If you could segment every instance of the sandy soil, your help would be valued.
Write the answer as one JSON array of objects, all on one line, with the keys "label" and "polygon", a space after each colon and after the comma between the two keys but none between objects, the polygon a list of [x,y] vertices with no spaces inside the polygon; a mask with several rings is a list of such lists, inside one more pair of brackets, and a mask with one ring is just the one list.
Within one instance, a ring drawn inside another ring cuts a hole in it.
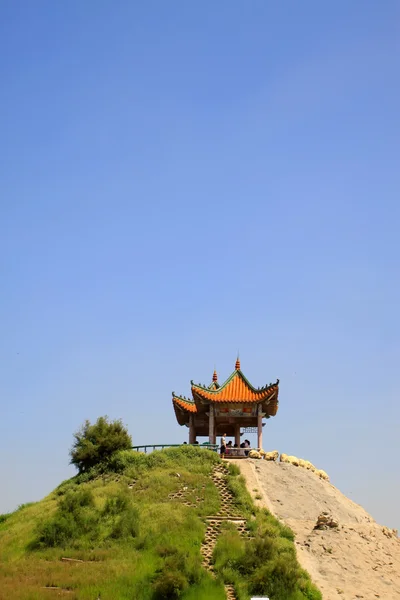
[{"label": "sandy soil", "polygon": [[[298,559],[322,592],[324,600],[354,600],[358,599],[373,600],[380,598],[384,600],[400,600],[400,539],[389,530],[377,524],[371,516],[360,506],[351,501],[330,483],[320,479],[312,472],[289,464],[247,459],[231,461],[238,465],[244,475],[249,490],[258,505],[266,507],[295,531]],[[313,530],[318,516],[324,510],[340,523],[338,529]]]}]

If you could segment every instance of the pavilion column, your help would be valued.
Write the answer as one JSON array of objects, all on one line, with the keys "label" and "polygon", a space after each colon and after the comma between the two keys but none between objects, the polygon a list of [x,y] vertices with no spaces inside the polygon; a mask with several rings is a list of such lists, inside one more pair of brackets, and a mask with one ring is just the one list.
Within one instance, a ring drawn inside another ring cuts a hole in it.
[{"label": "pavilion column", "polygon": [[196,440],[196,436],[194,424],[194,419],[193,415],[190,415],[189,420],[189,444],[194,444]]},{"label": "pavilion column", "polygon": [[257,444],[258,442],[258,448],[262,449],[262,406],[260,403],[258,406],[258,421],[257,425],[258,431],[258,438]]},{"label": "pavilion column", "polygon": [[236,443],[239,448],[240,444],[240,423],[236,423],[235,426],[235,445]]},{"label": "pavilion column", "polygon": [[215,444],[215,434],[214,413],[214,408],[212,404],[210,404],[209,407],[209,443],[211,444]]}]

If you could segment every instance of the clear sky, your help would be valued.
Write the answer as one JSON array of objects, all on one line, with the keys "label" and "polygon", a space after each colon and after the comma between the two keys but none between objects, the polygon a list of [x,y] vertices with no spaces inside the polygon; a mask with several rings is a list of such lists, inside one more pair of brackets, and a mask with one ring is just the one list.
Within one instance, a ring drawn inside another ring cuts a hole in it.
[{"label": "clear sky", "polygon": [[0,0],[0,487],[0,513],[14,509],[19,503],[40,499],[75,471],[68,464],[72,434],[84,420],[105,414],[125,421],[135,443],[177,443],[187,439],[187,430],[176,424],[170,392],[190,395],[190,379],[209,384],[215,364],[221,381],[232,373],[238,349],[244,373],[257,388],[280,377],[280,412],[264,427],[264,447],[306,458],[329,473],[334,484],[385,524],[399,528],[400,252],[400,4],[396,1],[266,1],[173,2]]}]

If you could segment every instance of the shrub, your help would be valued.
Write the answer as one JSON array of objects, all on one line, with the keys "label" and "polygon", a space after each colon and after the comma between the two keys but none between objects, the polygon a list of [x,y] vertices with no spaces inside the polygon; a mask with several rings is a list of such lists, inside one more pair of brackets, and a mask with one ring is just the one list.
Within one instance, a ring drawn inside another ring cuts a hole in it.
[{"label": "shrub", "polygon": [[76,513],[83,507],[87,507],[94,506],[94,500],[92,492],[89,490],[81,490],[79,489],[75,491],[70,491],[66,493],[64,497],[60,500],[59,505],[59,511],[63,513]]},{"label": "shrub", "polygon": [[53,517],[39,526],[36,538],[29,548],[33,549],[47,547],[60,547],[64,548],[73,544],[79,539],[86,536],[90,540],[98,539],[99,527],[99,522],[97,512],[94,507],[94,501],[92,493],[88,490],[68,491],[60,500],[57,511]]},{"label": "shrub", "polygon": [[57,510],[53,517],[39,526],[35,540],[30,545],[30,549],[61,547],[86,547],[100,544],[107,539],[130,539],[136,537],[139,531],[139,513],[126,491],[121,491],[114,496],[108,498],[102,510],[96,508],[93,495],[89,489],[78,489],[74,491],[68,491],[59,501]]},{"label": "shrub", "polygon": [[58,547],[65,547],[75,539],[78,535],[78,529],[76,521],[72,515],[68,517],[59,514],[51,520],[44,523],[40,528],[37,538],[31,547],[36,548],[49,547],[47,548]]},{"label": "shrub", "polygon": [[12,514],[13,513],[3,513],[5,514],[0,514],[0,524],[4,523]]},{"label": "shrub", "polygon": [[227,524],[225,527],[225,532],[221,535],[213,552],[213,560],[214,564],[217,569],[220,567],[229,568],[236,565],[243,555],[245,548],[245,543],[233,525]]},{"label": "shrub", "polygon": [[116,518],[111,530],[110,537],[114,539],[126,539],[133,538],[137,536],[139,532],[139,514],[136,508],[129,505],[122,513],[121,515]]},{"label": "shrub", "polygon": [[110,471],[117,473],[122,473],[130,467],[134,467],[138,468],[144,465],[147,455],[141,452],[137,452],[132,450],[121,450],[115,453],[109,458],[108,464]]},{"label": "shrub", "polygon": [[156,580],[153,587],[154,591],[153,596],[154,600],[175,600],[180,598],[183,592],[188,586],[188,581],[184,574],[175,569],[176,570],[170,570],[164,569],[160,574]]},{"label": "shrub", "polygon": [[120,515],[128,509],[130,505],[130,500],[128,494],[123,492],[121,492],[116,495],[108,498],[103,509],[103,515],[106,516],[110,515],[113,516]]},{"label": "shrub", "polygon": [[295,561],[290,561],[283,557],[278,557],[273,560],[262,565],[257,568],[250,577],[249,590],[251,594],[266,594],[273,598],[278,598],[283,600],[287,598],[295,591],[298,583],[300,571]]},{"label": "shrub", "polygon": [[92,425],[87,419],[83,426],[74,435],[75,440],[70,451],[71,460],[70,462],[76,466],[80,473],[87,471],[96,465],[103,462],[107,462],[113,453],[117,451],[131,448],[132,442],[130,435],[120,420],[111,421],[110,423],[107,416],[97,418],[96,423]]}]

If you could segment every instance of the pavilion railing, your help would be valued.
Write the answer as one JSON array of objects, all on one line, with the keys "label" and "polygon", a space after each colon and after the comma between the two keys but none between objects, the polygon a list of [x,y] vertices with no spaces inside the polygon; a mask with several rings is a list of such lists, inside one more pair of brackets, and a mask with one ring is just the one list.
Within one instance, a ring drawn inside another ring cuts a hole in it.
[{"label": "pavilion railing", "polygon": [[144,445],[134,446],[131,448],[135,451],[147,453],[148,451],[161,450],[165,448],[176,447],[180,447],[184,446],[189,445],[195,446],[204,449],[208,449],[217,452],[220,446],[216,444],[151,444],[149,445]]}]

